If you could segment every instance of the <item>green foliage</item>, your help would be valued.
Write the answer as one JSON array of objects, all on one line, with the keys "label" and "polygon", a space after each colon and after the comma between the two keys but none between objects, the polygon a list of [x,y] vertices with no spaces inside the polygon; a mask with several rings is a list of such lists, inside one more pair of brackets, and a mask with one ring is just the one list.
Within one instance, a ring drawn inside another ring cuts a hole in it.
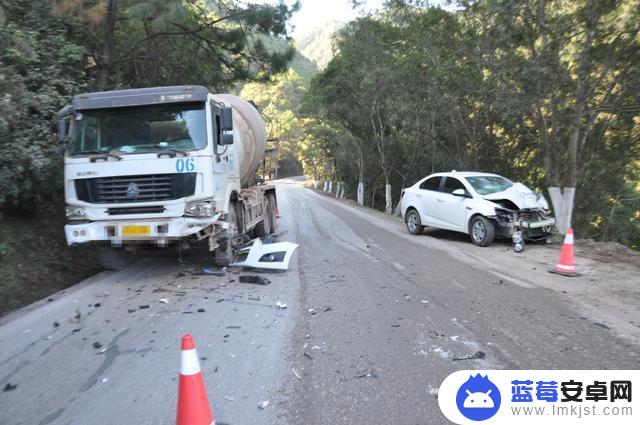
[{"label": "green foliage", "polygon": [[335,129],[345,129],[351,134],[337,145],[326,139],[339,175],[346,177],[349,188],[364,180],[368,199],[379,199],[383,179],[393,185],[396,200],[401,188],[432,172],[454,169],[471,169],[500,173],[538,189],[548,186],[577,186],[574,228],[587,237],[614,239],[636,247],[639,236],[637,203],[616,206],[610,225],[603,225],[617,199],[633,197],[630,191],[639,176],[631,167],[640,157],[639,139],[640,103],[640,60],[636,53],[640,47],[640,8],[635,1],[606,2],[486,0],[468,3],[460,12],[449,12],[436,8],[410,6],[403,2],[391,2],[379,16],[362,18],[347,25],[337,38],[337,55],[313,81],[304,103],[310,113],[319,115]]},{"label": "green foliage", "polygon": [[0,99],[0,209],[7,211],[33,211],[44,204],[52,202],[61,196],[62,179],[61,170],[61,157],[52,132],[54,126],[53,117],[58,108],[66,102],[70,96],[84,88],[82,47],[66,41],[63,26],[55,25],[38,30],[20,29],[15,23],[0,27],[0,92],[4,94]]},{"label": "green foliage", "polygon": [[319,69],[324,69],[334,56],[333,40],[335,35],[343,28],[344,24],[336,21],[331,21],[322,25],[322,27],[318,27],[307,29],[300,29],[300,33],[295,40],[295,45],[301,54],[313,61]]}]

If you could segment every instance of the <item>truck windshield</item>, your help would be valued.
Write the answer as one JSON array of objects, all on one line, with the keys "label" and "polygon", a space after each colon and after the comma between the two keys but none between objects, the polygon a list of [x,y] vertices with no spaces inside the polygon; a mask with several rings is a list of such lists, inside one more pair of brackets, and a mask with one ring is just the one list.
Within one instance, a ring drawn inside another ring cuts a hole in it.
[{"label": "truck windshield", "polygon": [[70,147],[68,152],[72,155],[109,152],[116,151],[120,154],[145,153],[164,149],[195,150],[203,149],[206,145],[205,103],[190,103],[189,104],[149,105],[129,108],[101,109],[80,111],[75,114]]},{"label": "truck windshield", "polygon": [[473,176],[471,177],[466,177],[467,180],[472,186],[479,195],[487,195],[500,192],[506,190],[514,184],[505,178],[500,176]]}]

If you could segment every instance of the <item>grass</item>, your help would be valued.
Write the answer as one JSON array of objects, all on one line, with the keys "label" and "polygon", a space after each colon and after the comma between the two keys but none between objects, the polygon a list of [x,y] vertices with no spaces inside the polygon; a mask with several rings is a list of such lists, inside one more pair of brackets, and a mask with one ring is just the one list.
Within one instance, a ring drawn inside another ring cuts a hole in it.
[{"label": "grass", "polygon": [[27,216],[4,215],[0,217],[0,316],[70,286],[102,270],[94,248],[81,246],[75,247],[67,246],[64,234],[64,227],[66,220],[61,209],[56,208],[55,212],[31,217]]}]

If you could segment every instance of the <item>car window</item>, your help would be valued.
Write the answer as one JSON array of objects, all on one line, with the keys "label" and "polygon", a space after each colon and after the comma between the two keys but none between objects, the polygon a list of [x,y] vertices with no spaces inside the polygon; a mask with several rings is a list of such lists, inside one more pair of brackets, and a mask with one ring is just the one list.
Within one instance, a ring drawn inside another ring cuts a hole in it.
[{"label": "car window", "polygon": [[426,180],[420,185],[420,189],[428,190],[437,191],[440,185],[441,180],[442,176],[435,176],[437,177],[432,177]]},{"label": "car window", "polygon": [[459,189],[463,189],[466,193],[466,189],[464,186],[458,179],[450,177],[447,177],[442,191],[446,193],[451,193],[456,190]]}]

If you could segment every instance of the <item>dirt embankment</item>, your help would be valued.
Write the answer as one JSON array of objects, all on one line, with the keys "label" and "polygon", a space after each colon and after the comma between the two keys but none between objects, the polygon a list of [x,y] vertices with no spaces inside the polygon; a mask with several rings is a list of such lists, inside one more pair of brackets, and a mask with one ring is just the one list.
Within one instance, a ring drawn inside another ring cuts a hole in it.
[{"label": "dirt embankment", "polygon": [[0,216],[0,316],[72,285],[102,270],[94,250],[88,247],[68,247],[64,235],[64,226],[66,222],[62,208],[57,208],[51,213],[42,213],[35,216],[18,216],[4,215]]}]

